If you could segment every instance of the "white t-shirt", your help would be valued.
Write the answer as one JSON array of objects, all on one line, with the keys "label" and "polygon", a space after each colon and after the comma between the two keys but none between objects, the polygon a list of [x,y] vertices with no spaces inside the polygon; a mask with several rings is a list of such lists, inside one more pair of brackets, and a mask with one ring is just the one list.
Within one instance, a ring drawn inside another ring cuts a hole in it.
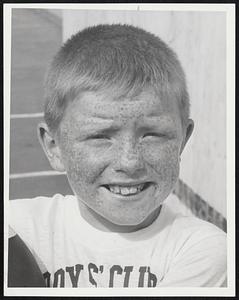
[{"label": "white t-shirt", "polygon": [[164,202],[159,217],[149,226],[136,232],[126,233],[105,232],[95,228],[89,224],[81,217],[77,200],[75,196],[64,196],[57,194],[52,197],[37,197],[33,199],[22,199],[10,201],[10,225],[19,235],[34,254],[44,275],[47,285],[53,287],[176,287],[180,286],[187,287],[217,287],[226,285],[226,234],[216,226],[192,216],[182,214],[176,209],[178,200],[174,195],[170,195]]}]

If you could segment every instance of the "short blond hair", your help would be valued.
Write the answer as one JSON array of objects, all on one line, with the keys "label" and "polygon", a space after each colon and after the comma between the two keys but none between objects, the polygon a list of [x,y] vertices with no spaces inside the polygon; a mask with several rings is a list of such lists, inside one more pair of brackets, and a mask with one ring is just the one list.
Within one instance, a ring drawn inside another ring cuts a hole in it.
[{"label": "short blond hair", "polygon": [[47,73],[45,85],[45,120],[50,130],[54,133],[58,128],[68,102],[72,100],[80,93],[86,91],[101,91],[108,90],[112,88],[117,89],[118,93],[125,94],[136,91],[145,86],[151,86],[164,95],[175,96],[178,102],[182,118],[182,122],[185,123],[189,116],[189,98],[186,85],[185,75],[180,63],[174,51],[167,46],[160,38],[140,28],[129,25],[113,24],[115,25],[99,25],[87,28],[72,36],[61,48],[54,58]]}]

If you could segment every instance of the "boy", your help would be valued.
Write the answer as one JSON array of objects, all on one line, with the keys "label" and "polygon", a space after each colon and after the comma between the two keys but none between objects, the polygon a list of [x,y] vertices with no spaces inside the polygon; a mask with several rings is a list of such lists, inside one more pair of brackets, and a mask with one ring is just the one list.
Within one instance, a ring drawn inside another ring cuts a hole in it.
[{"label": "boy", "polygon": [[45,123],[39,124],[39,139],[52,167],[58,171],[65,171],[75,196],[64,196],[57,194],[51,198],[43,197],[15,201],[11,201],[11,220],[10,224],[32,251],[44,275],[47,286],[62,287],[174,287],[226,286],[226,240],[224,232],[213,225],[191,216],[186,216],[175,209],[176,197],[170,194],[174,187],[179,175],[180,156],[193,130],[193,122],[189,117],[189,100],[183,70],[174,52],[157,37],[141,29],[126,25],[100,25],[85,29],[72,37],[62,47],[51,64],[46,81]]}]

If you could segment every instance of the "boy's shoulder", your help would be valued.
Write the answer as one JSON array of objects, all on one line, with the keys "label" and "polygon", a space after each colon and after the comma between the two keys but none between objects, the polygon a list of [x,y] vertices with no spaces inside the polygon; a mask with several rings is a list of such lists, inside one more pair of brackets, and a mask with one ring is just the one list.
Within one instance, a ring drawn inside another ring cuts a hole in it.
[{"label": "boy's shoulder", "polygon": [[56,194],[51,197],[40,196],[33,198],[9,200],[8,223],[11,228],[18,234],[27,245],[31,248],[34,243],[34,241],[38,236],[38,239],[42,239],[47,236],[51,239],[51,237],[54,232],[58,232],[62,230],[66,223],[66,219],[65,215],[68,208],[72,210],[70,206],[74,205],[75,209],[77,201],[75,196],[71,195],[66,195]]},{"label": "boy's shoulder", "polygon": [[[171,259],[170,263],[173,267],[171,272],[170,279],[181,280],[183,279],[177,278],[177,271],[173,275],[173,270],[185,270],[185,274],[193,274],[198,272],[204,274],[208,274],[201,280],[215,280],[220,274],[224,274],[222,279],[219,280],[224,280],[226,267],[227,249],[227,237],[225,232],[215,225],[207,221],[201,219],[189,212],[180,211],[178,204],[176,204],[178,200],[174,197],[170,197],[165,202],[164,208],[165,212],[165,219],[171,214],[174,216],[171,226],[168,226],[167,237],[164,244]],[[198,274],[194,278],[199,278]],[[167,284],[167,279],[164,283]]]},{"label": "boy's shoulder", "polygon": [[170,195],[166,200],[164,204],[165,219],[173,218],[173,222],[171,224],[171,233],[174,237],[178,236],[180,240],[187,239],[194,240],[195,242],[201,240],[206,239],[212,237],[220,237],[225,239],[226,233],[221,229],[215,225],[207,221],[201,219],[195,216],[188,208],[184,206],[178,198],[174,195]]},{"label": "boy's shoulder", "polygon": [[76,201],[76,197],[72,195],[67,195],[65,196],[60,194],[56,194],[52,197],[40,196],[33,198],[19,199],[9,200],[9,221],[10,225],[13,224],[22,222],[27,223],[45,222],[46,223],[53,218],[55,219],[57,215],[61,215],[64,211],[68,203],[74,204]]}]

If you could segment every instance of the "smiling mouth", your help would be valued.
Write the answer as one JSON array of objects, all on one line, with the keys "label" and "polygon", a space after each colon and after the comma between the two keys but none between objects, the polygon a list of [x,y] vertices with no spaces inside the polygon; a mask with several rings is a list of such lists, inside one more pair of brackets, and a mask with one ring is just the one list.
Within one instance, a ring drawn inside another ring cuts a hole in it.
[{"label": "smiling mouth", "polygon": [[147,182],[145,183],[134,185],[129,186],[125,185],[103,185],[103,187],[104,187],[110,191],[111,193],[124,196],[129,196],[138,194],[143,191],[147,189],[152,183],[151,182]]}]

